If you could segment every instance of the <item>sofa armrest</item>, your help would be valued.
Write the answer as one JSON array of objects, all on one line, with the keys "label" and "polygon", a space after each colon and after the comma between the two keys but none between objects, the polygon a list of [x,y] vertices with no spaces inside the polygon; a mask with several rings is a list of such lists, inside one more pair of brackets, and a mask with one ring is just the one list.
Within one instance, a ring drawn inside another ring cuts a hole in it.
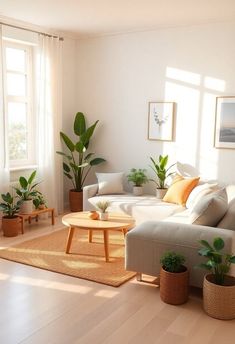
[{"label": "sofa armrest", "polygon": [[83,210],[86,211],[95,210],[95,209],[88,201],[89,198],[93,197],[97,194],[98,190],[98,184],[93,184],[91,185],[90,185],[83,187]]},{"label": "sofa armrest", "polygon": [[206,271],[199,269],[195,269],[195,266],[205,261],[205,258],[198,255],[198,250],[200,246],[198,241],[202,239],[209,241],[211,243],[215,237],[222,237],[225,243],[224,252],[229,253],[235,252],[234,251],[235,232],[234,231],[211,227],[178,223],[155,221],[147,221],[136,227],[126,234],[126,269],[155,276],[159,274],[161,266],[160,263],[160,258],[165,251],[175,251],[184,255],[186,259],[185,265],[189,268],[190,274],[190,284],[194,286],[202,287],[203,277]]}]

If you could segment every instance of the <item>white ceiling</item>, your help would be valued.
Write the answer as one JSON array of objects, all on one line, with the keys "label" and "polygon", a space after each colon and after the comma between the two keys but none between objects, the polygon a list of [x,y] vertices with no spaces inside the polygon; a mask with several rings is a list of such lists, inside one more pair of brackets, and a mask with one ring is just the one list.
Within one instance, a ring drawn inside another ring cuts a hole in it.
[{"label": "white ceiling", "polygon": [[75,36],[89,36],[111,34],[127,32],[143,31],[165,27],[181,26],[231,20],[235,20],[235,0],[19,0],[0,0],[0,15],[5,16],[30,23],[50,29],[57,32],[63,32]]}]

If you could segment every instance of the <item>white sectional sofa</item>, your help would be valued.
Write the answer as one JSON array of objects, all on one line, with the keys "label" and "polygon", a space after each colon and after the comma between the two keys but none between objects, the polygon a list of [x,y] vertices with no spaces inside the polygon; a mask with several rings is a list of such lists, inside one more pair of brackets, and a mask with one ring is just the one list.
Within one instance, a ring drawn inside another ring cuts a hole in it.
[{"label": "white sectional sofa", "polygon": [[186,258],[186,264],[190,271],[190,284],[194,286],[201,287],[205,271],[199,269],[195,269],[195,265],[205,260],[198,255],[199,244],[197,240],[204,239],[212,242],[215,237],[222,237],[225,242],[225,251],[230,253],[235,252],[235,186],[231,185],[226,187],[228,203],[228,210],[223,219],[218,225],[226,228],[197,225],[199,224],[189,224],[190,210],[182,206],[171,203],[164,202],[151,195],[138,196],[134,196],[130,194],[106,195],[97,195],[98,189],[98,184],[93,185],[86,186],[83,191],[83,207],[85,211],[91,210],[95,210],[95,204],[100,200],[108,200],[111,204],[109,211],[121,211],[134,217],[136,221],[136,227],[129,232],[126,237],[126,269],[142,274],[142,273],[157,276],[160,271],[160,256],[167,250],[173,250],[182,253]]}]

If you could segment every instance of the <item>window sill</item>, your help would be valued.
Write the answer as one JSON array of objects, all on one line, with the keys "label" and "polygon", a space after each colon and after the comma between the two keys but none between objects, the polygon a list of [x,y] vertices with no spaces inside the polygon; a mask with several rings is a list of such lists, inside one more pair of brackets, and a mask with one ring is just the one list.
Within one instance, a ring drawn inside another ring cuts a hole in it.
[{"label": "window sill", "polygon": [[9,168],[10,172],[20,171],[25,170],[37,169],[39,167],[36,165],[27,165],[23,166],[13,167]]}]

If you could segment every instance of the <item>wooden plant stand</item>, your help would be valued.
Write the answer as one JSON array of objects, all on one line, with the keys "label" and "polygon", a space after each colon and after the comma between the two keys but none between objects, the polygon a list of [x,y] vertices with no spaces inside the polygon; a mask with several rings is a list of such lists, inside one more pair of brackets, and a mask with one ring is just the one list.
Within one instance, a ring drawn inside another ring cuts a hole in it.
[{"label": "wooden plant stand", "polygon": [[19,214],[18,215],[22,220],[22,234],[24,234],[24,222],[27,221],[28,221],[29,224],[31,224],[31,220],[34,218],[35,218],[37,223],[40,214],[49,213],[51,214],[51,224],[53,225],[55,224],[54,215],[54,208],[44,208],[46,209],[38,210],[40,209],[35,210],[31,213],[27,213]]}]

